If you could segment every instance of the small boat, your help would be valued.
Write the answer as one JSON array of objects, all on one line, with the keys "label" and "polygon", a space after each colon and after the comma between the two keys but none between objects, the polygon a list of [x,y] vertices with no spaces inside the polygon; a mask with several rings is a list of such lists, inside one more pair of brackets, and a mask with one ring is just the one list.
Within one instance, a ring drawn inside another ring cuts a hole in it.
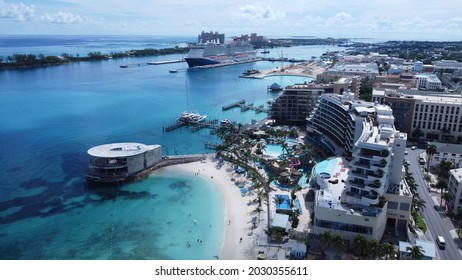
[{"label": "small boat", "polygon": [[176,73],[179,71],[175,69],[171,69],[170,71],[169,69],[169,73]]},{"label": "small boat", "polygon": [[228,119],[224,119],[220,122],[220,126],[224,127],[228,127],[228,126],[232,125],[232,121],[231,121]]},{"label": "small boat", "polygon": [[120,65],[120,68],[128,68],[128,65]]},{"label": "small boat", "polygon": [[253,67],[249,67],[248,69],[243,72],[243,75],[251,75],[260,73],[261,72],[257,70],[252,68]]}]

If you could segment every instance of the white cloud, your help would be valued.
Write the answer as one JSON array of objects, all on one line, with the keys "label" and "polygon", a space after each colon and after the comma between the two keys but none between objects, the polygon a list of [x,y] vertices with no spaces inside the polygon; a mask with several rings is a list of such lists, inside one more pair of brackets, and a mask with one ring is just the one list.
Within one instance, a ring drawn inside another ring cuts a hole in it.
[{"label": "white cloud", "polygon": [[285,13],[275,12],[270,6],[264,7],[261,3],[257,3],[254,5],[250,5],[248,4],[239,6],[236,12],[232,12],[232,15],[236,17],[251,20],[277,20],[281,19],[285,17]]},{"label": "white cloud", "polygon": [[342,11],[331,18],[333,21],[338,22],[349,22],[353,20],[353,16],[350,14]]},{"label": "white cloud", "polygon": [[88,17],[73,14],[73,13],[61,11],[53,14],[46,14],[41,16],[40,19],[43,21],[51,23],[60,24],[72,24],[89,22],[90,21]]},{"label": "white cloud", "polygon": [[17,4],[13,4],[5,3],[4,1],[0,1],[0,18],[13,19],[19,21],[29,21],[33,19],[35,15],[35,7],[34,5],[30,5],[28,6],[22,3]]}]

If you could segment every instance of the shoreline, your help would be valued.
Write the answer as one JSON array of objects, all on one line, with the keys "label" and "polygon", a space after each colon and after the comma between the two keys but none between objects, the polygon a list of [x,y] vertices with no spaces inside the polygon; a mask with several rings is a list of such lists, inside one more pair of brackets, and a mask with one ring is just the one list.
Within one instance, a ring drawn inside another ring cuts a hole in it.
[{"label": "shoreline", "polygon": [[[249,195],[241,196],[241,192],[239,188],[232,179],[239,181],[248,187],[250,181],[246,179],[244,175],[233,175],[234,171],[231,165],[226,162],[219,168],[218,161],[213,154],[208,154],[205,160],[195,162],[178,164],[164,167],[161,168],[171,171],[179,171],[189,173],[193,176],[198,175],[212,182],[219,190],[224,202],[224,226],[219,258],[221,260],[242,260],[257,259],[254,255],[256,243],[254,239],[255,233],[259,231],[261,226],[254,229],[252,227],[251,214],[253,207],[248,205],[249,201],[253,200],[253,195]],[[247,235],[252,229],[252,235]]]}]

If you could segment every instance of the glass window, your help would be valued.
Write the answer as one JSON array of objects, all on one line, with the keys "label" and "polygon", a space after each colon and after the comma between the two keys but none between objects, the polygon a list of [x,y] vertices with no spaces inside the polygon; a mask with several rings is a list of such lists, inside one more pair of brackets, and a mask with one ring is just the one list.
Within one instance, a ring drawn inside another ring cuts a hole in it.
[{"label": "glass window", "polygon": [[388,208],[391,209],[398,209],[398,202],[393,201],[389,201],[388,204]]},{"label": "glass window", "polygon": [[410,204],[408,203],[400,203],[400,210],[403,211],[409,211],[410,207]]}]

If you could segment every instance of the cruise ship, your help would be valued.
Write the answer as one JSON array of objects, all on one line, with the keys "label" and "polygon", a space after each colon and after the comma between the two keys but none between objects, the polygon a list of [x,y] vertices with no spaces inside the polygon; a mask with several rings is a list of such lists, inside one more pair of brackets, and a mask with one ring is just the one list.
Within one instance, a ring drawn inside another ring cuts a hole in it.
[{"label": "cruise ship", "polygon": [[239,62],[243,62],[252,61],[256,59],[256,51],[251,44],[235,40],[230,43],[221,44],[211,43],[203,44],[199,44],[192,46],[185,60],[190,68],[199,66],[203,66],[217,64]]}]

